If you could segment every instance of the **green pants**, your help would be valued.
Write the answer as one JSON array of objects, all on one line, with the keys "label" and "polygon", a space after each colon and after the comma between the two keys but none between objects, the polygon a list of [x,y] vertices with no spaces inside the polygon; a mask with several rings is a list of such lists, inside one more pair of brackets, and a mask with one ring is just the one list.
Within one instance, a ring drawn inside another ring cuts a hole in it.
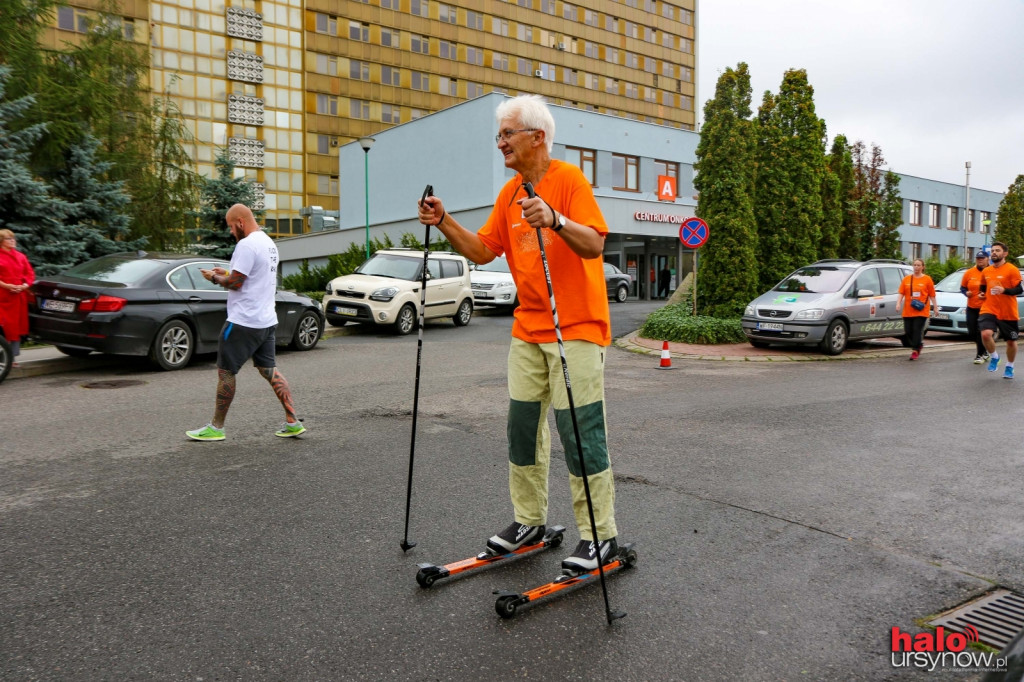
[{"label": "green pants", "polygon": [[[581,539],[593,540],[572,418],[557,343],[533,344],[513,337],[508,360],[508,375],[510,399],[507,430],[509,445],[509,484],[516,522],[529,525],[546,524],[548,507],[548,476],[550,460],[550,433],[547,418],[548,408],[553,405],[557,429],[562,443],[569,472],[574,514]],[[603,378],[605,348],[586,341],[566,341],[564,345],[598,535],[601,540],[618,536],[614,519],[614,481],[607,450]]]}]

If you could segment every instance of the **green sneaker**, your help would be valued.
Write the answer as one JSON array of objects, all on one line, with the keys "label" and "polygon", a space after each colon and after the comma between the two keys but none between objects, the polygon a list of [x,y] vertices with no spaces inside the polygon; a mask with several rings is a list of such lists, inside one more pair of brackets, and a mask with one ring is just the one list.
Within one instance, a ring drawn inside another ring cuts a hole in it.
[{"label": "green sneaker", "polygon": [[225,440],[225,431],[222,429],[218,429],[212,426],[212,424],[208,424],[204,427],[196,430],[186,431],[186,435],[193,440],[202,441],[218,441]]},{"label": "green sneaker", "polygon": [[285,423],[279,430],[275,432],[275,435],[279,437],[293,437],[298,436],[306,432],[306,429],[301,422],[296,422],[294,423]]}]

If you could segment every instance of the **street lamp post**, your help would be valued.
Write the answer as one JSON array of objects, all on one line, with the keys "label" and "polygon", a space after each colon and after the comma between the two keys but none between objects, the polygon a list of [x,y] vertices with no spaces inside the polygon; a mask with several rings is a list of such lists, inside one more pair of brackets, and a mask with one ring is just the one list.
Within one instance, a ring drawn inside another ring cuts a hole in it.
[{"label": "street lamp post", "polygon": [[965,162],[966,175],[965,188],[965,208],[963,242],[963,249],[962,253],[964,258],[967,259],[967,234],[969,229],[974,226],[970,222],[970,177],[971,161]]},{"label": "street lamp post", "polygon": [[368,154],[375,141],[374,137],[361,137],[358,141],[364,152],[364,179],[365,201],[365,241],[366,257],[370,258],[369,217],[368,171]]}]

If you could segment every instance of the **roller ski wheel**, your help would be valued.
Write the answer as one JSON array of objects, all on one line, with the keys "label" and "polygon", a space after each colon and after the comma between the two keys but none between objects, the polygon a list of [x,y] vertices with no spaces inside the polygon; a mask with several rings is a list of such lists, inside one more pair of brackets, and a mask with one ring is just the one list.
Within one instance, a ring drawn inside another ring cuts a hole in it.
[{"label": "roller ski wheel", "polygon": [[523,546],[511,552],[497,554],[487,551],[482,552],[476,556],[441,566],[428,563],[419,564],[416,579],[421,588],[428,589],[438,580],[454,576],[486,567],[512,559],[525,557],[547,549],[558,547],[562,542],[565,530],[564,526],[556,525],[548,528],[540,540],[532,544]]},{"label": "roller ski wheel", "polygon": [[497,614],[504,619],[511,619],[515,617],[522,595],[514,594],[501,595],[496,601],[495,606]]}]

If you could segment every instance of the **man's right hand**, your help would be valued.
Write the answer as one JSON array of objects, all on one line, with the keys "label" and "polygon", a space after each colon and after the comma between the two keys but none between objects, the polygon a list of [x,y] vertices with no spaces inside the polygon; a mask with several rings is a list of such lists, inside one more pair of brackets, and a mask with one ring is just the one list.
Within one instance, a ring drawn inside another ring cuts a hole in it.
[{"label": "man's right hand", "polygon": [[425,199],[418,202],[418,218],[421,223],[427,225],[436,225],[438,221],[446,214],[441,199],[435,196],[430,196]]}]

